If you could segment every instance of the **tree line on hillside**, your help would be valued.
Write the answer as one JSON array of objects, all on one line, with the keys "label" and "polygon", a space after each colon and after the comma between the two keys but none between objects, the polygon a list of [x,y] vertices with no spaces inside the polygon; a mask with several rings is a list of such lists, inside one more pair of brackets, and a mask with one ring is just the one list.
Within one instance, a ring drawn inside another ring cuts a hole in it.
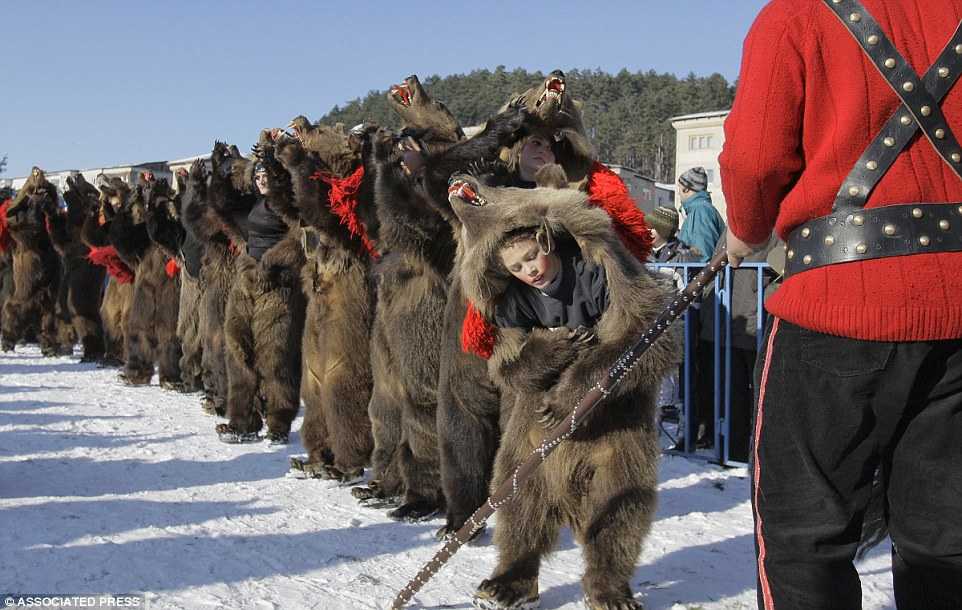
[{"label": "tree line on hillside", "polygon": [[[607,163],[621,164],[661,181],[671,182],[674,176],[675,133],[667,119],[677,115],[728,109],[734,97],[735,86],[718,73],[701,78],[691,73],[685,79],[666,73],[621,71],[614,75],[598,70],[565,70],[568,93],[584,102],[584,123],[599,159]],[[496,113],[512,94],[520,93],[543,80],[547,74],[520,69],[506,70],[502,65],[492,71],[485,69],[443,77],[433,75],[421,80],[432,97],[444,102],[464,126],[477,125]],[[325,124],[341,123],[350,126],[369,120],[395,129],[401,125],[387,103],[384,91],[370,91],[366,96],[335,107],[320,119]]]}]

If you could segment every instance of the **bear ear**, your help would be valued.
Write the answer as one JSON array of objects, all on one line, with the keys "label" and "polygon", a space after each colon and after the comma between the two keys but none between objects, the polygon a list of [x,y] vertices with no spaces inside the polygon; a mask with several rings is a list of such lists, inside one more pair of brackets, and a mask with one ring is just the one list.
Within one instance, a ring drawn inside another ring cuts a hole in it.
[{"label": "bear ear", "polygon": [[548,224],[547,220],[543,219],[541,225],[537,231],[535,237],[541,252],[546,255],[552,253],[555,248],[555,244],[552,230]]}]

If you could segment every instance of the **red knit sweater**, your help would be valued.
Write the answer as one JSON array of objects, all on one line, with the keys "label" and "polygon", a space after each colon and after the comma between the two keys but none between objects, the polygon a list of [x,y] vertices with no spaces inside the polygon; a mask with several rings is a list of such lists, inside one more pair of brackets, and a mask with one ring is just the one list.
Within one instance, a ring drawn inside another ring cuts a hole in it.
[{"label": "red knit sweater", "polygon": [[[783,239],[801,222],[830,213],[836,191],[856,161],[900,102],[834,14],[818,0],[774,0],[762,10],[745,41],[741,71],[734,107],[725,124],[726,142],[720,159],[722,183],[728,206],[728,225],[736,236],[751,243],[763,242],[774,228]],[[962,253],[915,255],[827,266],[793,275],[766,303],[767,310],[780,318],[817,331],[862,339],[900,341],[962,338]],[[918,74],[923,75],[946,44],[962,18],[962,0],[862,0],[865,6]],[[915,202],[962,202],[962,181],[952,173],[925,138],[917,135],[874,190],[866,207]],[[956,84],[941,104],[953,133],[962,134],[962,82]]]}]

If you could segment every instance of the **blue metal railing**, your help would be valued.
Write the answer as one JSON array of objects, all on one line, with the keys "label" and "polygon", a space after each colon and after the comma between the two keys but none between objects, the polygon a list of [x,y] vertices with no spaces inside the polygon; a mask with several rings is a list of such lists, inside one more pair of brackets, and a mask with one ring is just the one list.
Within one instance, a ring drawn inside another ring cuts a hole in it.
[{"label": "blue metal railing", "polygon": [[[695,440],[698,424],[693,407],[693,376],[695,372],[694,360],[695,349],[700,333],[700,325],[694,316],[700,316],[699,308],[691,307],[687,309],[682,319],[684,326],[684,361],[680,383],[683,390],[682,408],[684,427],[684,445],[680,452],[697,456],[706,457],[724,465],[742,465],[746,463],[732,457],[732,313],[732,280],[734,274],[754,273],[755,283],[755,353],[761,354],[766,315],[763,305],[765,294],[765,271],[770,266],[763,262],[744,262],[737,270],[726,267],[714,280],[714,292],[712,324],[713,352],[714,445],[712,456],[695,452]],[[654,270],[671,269],[678,274],[681,289],[704,267],[705,263],[650,263],[648,267]],[[739,405],[751,413],[754,405]],[[745,436],[750,438],[750,429]],[[735,312],[743,315],[749,312]]]}]

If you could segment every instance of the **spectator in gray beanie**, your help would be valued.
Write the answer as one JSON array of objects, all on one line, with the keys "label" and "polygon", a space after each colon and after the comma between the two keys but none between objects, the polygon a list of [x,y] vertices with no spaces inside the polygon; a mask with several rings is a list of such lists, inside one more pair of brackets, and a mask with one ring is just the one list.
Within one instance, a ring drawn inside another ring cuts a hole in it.
[{"label": "spectator in gray beanie", "polygon": [[679,196],[686,218],[678,236],[679,240],[691,248],[697,262],[706,262],[712,254],[719,239],[725,230],[725,224],[718,211],[714,208],[710,195],[707,191],[708,179],[706,170],[699,166],[686,171],[678,178]]},{"label": "spectator in gray beanie", "polygon": [[707,191],[708,179],[706,170],[700,166],[696,166],[686,171],[680,176],[678,181],[680,185],[687,188],[692,191]]}]

